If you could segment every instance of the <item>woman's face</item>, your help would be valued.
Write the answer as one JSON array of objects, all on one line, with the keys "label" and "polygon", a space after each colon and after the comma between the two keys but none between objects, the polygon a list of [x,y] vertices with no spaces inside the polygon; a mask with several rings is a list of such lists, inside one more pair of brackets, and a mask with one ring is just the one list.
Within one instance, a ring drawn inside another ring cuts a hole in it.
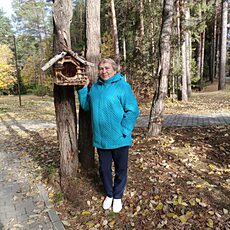
[{"label": "woman's face", "polygon": [[101,63],[99,66],[99,75],[103,80],[107,80],[116,74],[116,71],[115,71],[110,63]]}]

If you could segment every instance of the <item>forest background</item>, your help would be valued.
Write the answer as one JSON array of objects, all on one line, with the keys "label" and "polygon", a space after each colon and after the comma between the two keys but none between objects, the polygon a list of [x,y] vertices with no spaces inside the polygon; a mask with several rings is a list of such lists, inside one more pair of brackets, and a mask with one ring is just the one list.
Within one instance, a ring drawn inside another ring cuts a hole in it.
[{"label": "forest background", "polygon": [[[161,29],[161,18],[163,7],[163,1],[136,1],[122,0],[115,1],[116,17],[117,24],[118,52],[114,43],[113,25],[110,1],[101,0],[101,57],[115,57],[119,52],[119,59],[121,67],[121,71],[132,85],[135,91],[136,95],[140,100],[148,98],[152,99],[154,88],[154,78],[156,75],[159,53],[158,41]],[[182,95],[184,85],[182,83],[183,75],[187,75],[188,81],[187,86],[188,95],[191,95],[191,87],[197,87],[201,89],[206,81],[212,81],[219,77],[221,52],[220,52],[222,20],[222,1],[203,1],[176,1],[176,6],[173,18],[173,28],[171,40],[172,55],[169,81],[171,93],[176,94],[186,100],[187,96]],[[51,72],[44,72],[40,69],[52,56],[53,31],[52,18],[52,3],[47,1],[22,1],[12,0],[12,7],[13,11],[12,22],[7,18],[2,10],[0,10],[1,29],[0,30],[0,39],[2,58],[7,58],[8,69],[4,69],[9,75],[15,76],[14,71],[15,59],[13,53],[9,51],[14,49],[13,36],[16,36],[17,58],[20,71],[20,76],[21,94],[29,93],[33,92],[39,95],[47,94],[52,95],[52,76]],[[85,1],[73,1],[74,10],[71,26],[71,42],[72,50],[85,57],[86,44],[85,21],[86,17],[85,8]],[[8,77],[8,79],[1,79],[0,92],[6,94],[17,92],[17,84],[13,83],[13,78]],[[227,20],[224,25],[227,29]],[[4,78],[4,74],[1,74],[1,78]],[[227,36],[225,42],[227,45]]]}]

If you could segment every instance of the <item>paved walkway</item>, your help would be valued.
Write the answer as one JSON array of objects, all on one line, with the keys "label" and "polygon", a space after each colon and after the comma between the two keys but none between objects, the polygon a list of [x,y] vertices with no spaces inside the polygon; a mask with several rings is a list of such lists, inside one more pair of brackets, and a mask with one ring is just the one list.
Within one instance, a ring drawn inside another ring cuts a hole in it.
[{"label": "paved walkway", "polygon": [[[219,125],[229,125],[230,123],[230,113],[219,113],[215,114],[197,115],[186,114],[180,115],[179,114],[175,115],[165,115],[164,118],[163,126],[167,127],[171,126],[172,127],[181,127],[200,126]],[[147,116],[142,116],[138,118],[136,125],[136,127],[147,127],[148,125],[148,121],[149,117]]]},{"label": "paved walkway", "polygon": [[[51,128],[56,127],[55,122],[39,121],[5,121],[0,123],[0,130],[1,134],[0,143],[0,230],[14,230],[18,229],[25,230],[63,230],[65,229],[63,225],[48,199],[47,192],[44,185],[31,178],[28,173],[24,174],[22,168],[27,168],[27,163],[29,163],[29,158],[21,158],[21,153],[20,149],[16,150],[11,146],[4,141],[4,136],[5,132],[9,132],[9,128],[14,131],[21,129],[34,130],[44,128]],[[223,125],[230,125],[230,113],[221,114],[201,115],[165,115],[164,126],[188,126]],[[140,116],[135,127],[147,127],[148,123],[148,116]]]}]

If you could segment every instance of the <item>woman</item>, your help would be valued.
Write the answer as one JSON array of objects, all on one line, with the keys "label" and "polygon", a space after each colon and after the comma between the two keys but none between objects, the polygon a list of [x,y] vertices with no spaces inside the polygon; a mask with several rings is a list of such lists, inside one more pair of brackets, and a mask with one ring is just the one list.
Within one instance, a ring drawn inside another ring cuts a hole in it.
[{"label": "woman", "polygon": [[[99,157],[99,170],[100,174],[106,194],[106,197],[103,203],[103,209],[109,209],[113,203],[113,212],[117,213],[121,211],[122,207],[122,203],[121,199],[123,195],[127,179],[128,155],[128,150],[132,143],[132,131],[139,113],[138,104],[130,86],[125,80],[123,76],[117,72],[117,66],[113,59],[108,58],[101,60],[98,66],[99,73],[99,77],[96,83],[94,83],[88,92],[88,88],[89,80],[86,85],[86,86],[78,91],[79,101],[82,109],[91,111],[92,126],[93,132],[93,144],[97,149]],[[114,161],[115,173],[114,182],[113,184],[112,167],[112,161]]]}]

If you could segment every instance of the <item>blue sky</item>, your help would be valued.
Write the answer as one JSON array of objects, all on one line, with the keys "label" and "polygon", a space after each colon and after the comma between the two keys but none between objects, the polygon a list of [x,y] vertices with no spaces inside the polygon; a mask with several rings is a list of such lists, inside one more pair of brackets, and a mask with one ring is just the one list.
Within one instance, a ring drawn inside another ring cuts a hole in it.
[{"label": "blue sky", "polygon": [[10,18],[11,18],[12,11],[11,4],[12,0],[0,0],[0,8],[3,9],[3,10],[6,14],[5,15]]}]

